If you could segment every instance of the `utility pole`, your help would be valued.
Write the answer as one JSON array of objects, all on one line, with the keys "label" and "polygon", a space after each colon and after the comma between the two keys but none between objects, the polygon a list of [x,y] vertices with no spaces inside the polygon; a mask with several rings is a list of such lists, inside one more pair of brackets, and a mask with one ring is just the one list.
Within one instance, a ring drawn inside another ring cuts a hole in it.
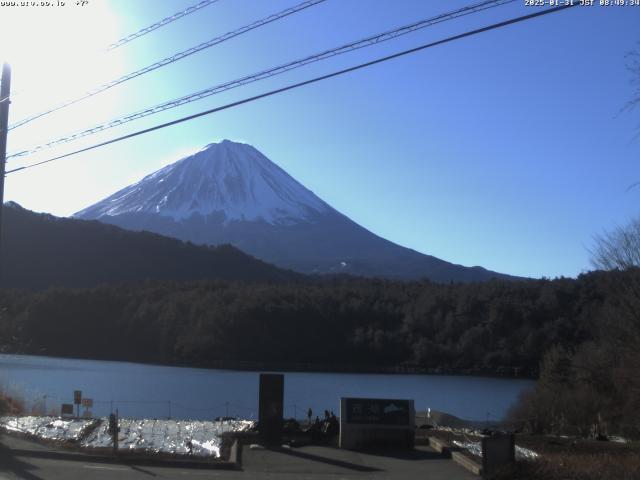
[{"label": "utility pole", "polygon": [[[4,187],[6,164],[6,157],[8,126],[8,120],[10,100],[11,69],[9,63],[3,63],[2,68],[0,94],[0,239],[2,234],[2,228],[4,193]],[[0,260],[0,280],[3,272],[2,265]],[[1,248],[0,250],[0,257],[1,259]]]}]

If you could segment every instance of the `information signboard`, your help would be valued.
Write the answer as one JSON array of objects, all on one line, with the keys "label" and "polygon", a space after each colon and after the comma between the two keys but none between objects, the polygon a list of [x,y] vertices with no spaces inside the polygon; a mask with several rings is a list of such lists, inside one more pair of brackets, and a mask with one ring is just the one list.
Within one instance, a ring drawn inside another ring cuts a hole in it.
[{"label": "information signboard", "polygon": [[61,415],[64,416],[69,416],[67,415],[73,416],[74,405],[72,404],[62,404],[61,407]]},{"label": "information signboard", "polygon": [[342,398],[340,406],[340,437],[339,442],[340,448],[360,449],[384,447],[388,449],[399,448],[413,448],[415,440],[415,415],[414,400],[403,399]]},{"label": "information signboard", "polygon": [[83,407],[88,408],[92,408],[93,406],[93,399],[89,398],[82,398],[81,403]]},{"label": "information signboard", "polygon": [[406,425],[410,424],[410,420],[409,416],[410,410],[410,400],[380,399],[370,399],[346,398],[347,422],[353,424],[397,425]]},{"label": "information signboard", "polygon": [[82,393],[80,390],[76,390],[75,392],[74,390],[74,404],[77,405],[81,405]]}]

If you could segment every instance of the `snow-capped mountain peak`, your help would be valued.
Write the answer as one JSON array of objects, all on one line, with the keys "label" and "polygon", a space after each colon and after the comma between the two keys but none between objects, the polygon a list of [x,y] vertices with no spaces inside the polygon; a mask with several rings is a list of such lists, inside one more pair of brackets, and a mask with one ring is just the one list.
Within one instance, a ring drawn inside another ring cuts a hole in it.
[{"label": "snow-capped mountain peak", "polygon": [[502,276],[478,267],[469,268],[447,262],[395,244],[374,234],[332,208],[250,145],[224,140],[207,146],[201,150],[147,176],[138,182],[75,214],[79,219],[95,219],[131,230],[144,230],[199,244],[212,245],[230,244],[262,260],[305,273],[334,273],[413,279],[426,277],[438,281],[473,281]]},{"label": "snow-capped mountain peak", "polygon": [[145,177],[138,182],[125,188],[96,204],[77,213],[76,217],[87,218],[112,217],[129,213],[148,213],[183,220],[196,215],[224,214],[224,223],[235,220],[248,221],[262,220],[273,225],[285,225],[306,220],[315,214],[333,210],[329,206],[252,146],[227,140],[208,145],[198,152],[165,167]]}]

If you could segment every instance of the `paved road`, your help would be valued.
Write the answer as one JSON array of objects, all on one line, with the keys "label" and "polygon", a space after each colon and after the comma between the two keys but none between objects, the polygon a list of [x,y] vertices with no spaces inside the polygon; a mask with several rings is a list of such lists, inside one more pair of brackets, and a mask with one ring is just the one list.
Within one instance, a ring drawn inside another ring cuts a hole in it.
[{"label": "paved road", "polygon": [[244,448],[242,454],[242,470],[191,469],[160,466],[140,466],[112,463],[108,461],[90,461],[78,455],[61,456],[55,451],[39,445],[6,437],[0,438],[0,480],[18,479],[29,480],[83,480],[87,479],[148,480],[152,477],[178,479],[190,478],[199,479],[243,479],[247,480],[268,479],[342,479],[346,480],[367,478],[378,479],[406,479],[427,478],[431,480],[465,480],[478,478],[448,459],[444,459],[426,447],[419,447],[413,452],[394,456],[369,454],[312,446],[295,449],[284,448],[271,450]]}]

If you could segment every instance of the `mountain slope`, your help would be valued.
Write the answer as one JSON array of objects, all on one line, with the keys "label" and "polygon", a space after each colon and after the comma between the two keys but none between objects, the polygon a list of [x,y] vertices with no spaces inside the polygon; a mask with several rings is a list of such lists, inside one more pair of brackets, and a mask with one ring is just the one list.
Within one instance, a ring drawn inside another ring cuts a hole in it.
[{"label": "mountain slope", "polygon": [[76,214],[77,218],[92,218],[115,217],[128,214],[149,214],[167,217],[179,222],[195,216],[224,215],[224,221],[262,221],[276,225],[286,225],[310,218],[314,214],[330,211],[330,207],[251,146],[226,140],[218,144],[210,144],[199,152],[163,168],[145,177],[139,182],[119,191],[102,201]]},{"label": "mountain slope", "polygon": [[437,281],[476,281],[505,276],[479,267],[466,267],[450,263],[395,244],[372,233],[332,208],[250,145],[225,140],[207,146],[199,152],[146,176],[140,181],[75,214],[77,218],[98,220],[132,230],[146,230],[200,244],[214,245],[228,243],[263,260],[304,273],[338,273],[406,279],[425,277]]},{"label": "mountain slope", "polygon": [[282,270],[251,257],[229,245],[215,247],[197,246],[148,232],[132,232],[113,226],[101,223],[55,217],[47,214],[37,214],[22,208],[16,204],[8,203],[5,205],[2,234],[1,286],[16,288],[42,288],[53,286],[87,287],[105,283],[138,281],[150,279],[183,281],[190,280],[215,279],[253,281],[293,281],[301,278],[299,274]]}]

